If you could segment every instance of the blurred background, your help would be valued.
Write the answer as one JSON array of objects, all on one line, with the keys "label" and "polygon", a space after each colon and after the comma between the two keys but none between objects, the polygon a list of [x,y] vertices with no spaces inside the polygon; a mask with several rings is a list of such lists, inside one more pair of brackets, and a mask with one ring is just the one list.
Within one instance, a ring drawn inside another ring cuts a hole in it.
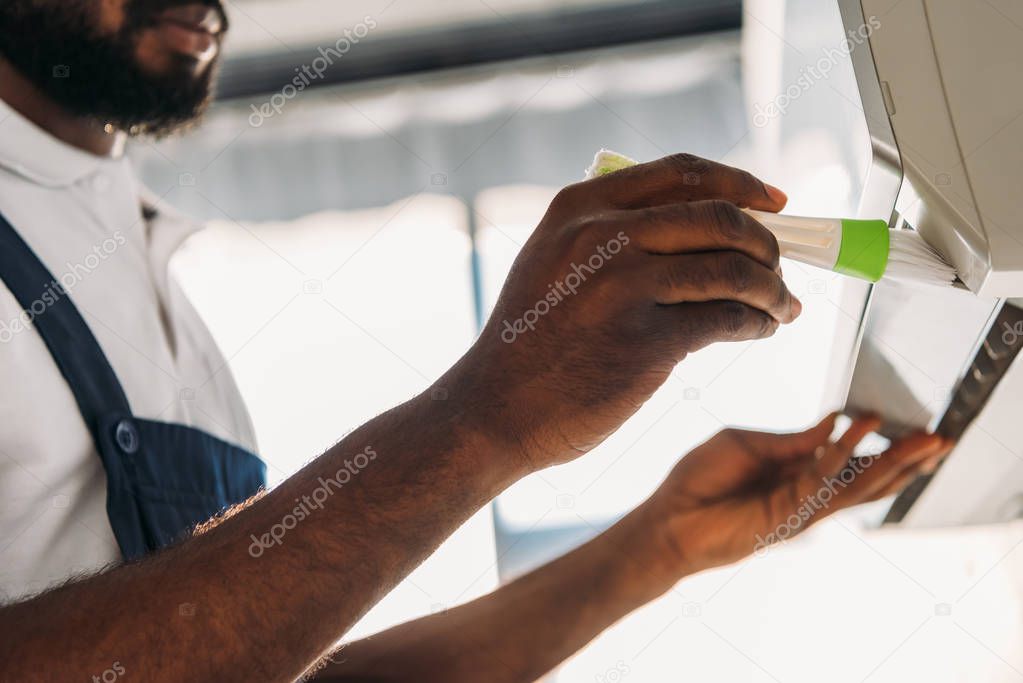
[{"label": "blurred background", "polygon": [[[602,146],[647,161],[679,150],[749,169],[790,194],[790,214],[857,215],[870,164],[869,140],[836,4],[817,0],[433,0],[234,0],[226,3],[232,27],[217,101],[201,127],[179,138],[133,142],[130,153],[146,185],[159,199],[209,225],[186,244],[172,265],[224,351],[247,400],[273,481],[280,481],[364,420],[424,390],[469,347],[495,300],[510,264],[558,189],[577,180]],[[1019,527],[876,531],[890,501],[836,516],[801,539],[734,566],[696,576],[610,630],[548,678],[559,683],[630,680],[769,681],[1013,681],[1023,679],[1021,625]],[[843,404],[867,288],[808,266],[785,261],[785,280],[805,305],[802,318],[767,342],[715,346],[689,359],[635,417],[588,458],[526,478],[478,514],[362,621],[352,638],[464,602],[588,539],[645,498],[682,454],[726,425],[783,430],[802,428]]]}]

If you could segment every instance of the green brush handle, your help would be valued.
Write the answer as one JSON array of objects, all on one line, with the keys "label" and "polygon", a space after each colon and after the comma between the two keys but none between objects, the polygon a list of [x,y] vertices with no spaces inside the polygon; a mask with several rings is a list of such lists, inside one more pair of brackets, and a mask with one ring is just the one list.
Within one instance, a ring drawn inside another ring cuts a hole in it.
[{"label": "green brush handle", "polygon": [[[887,222],[882,220],[865,220],[797,217],[752,210],[746,210],[777,237],[782,255],[798,261],[873,282],[879,281],[887,269],[890,250],[890,236]],[[608,150],[600,150],[586,174],[587,179],[610,174],[637,164],[636,160]]]},{"label": "green brush handle", "polygon": [[866,220],[842,219],[842,239],[838,258],[833,269],[835,272],[875,282],[881,279],[887,268],[890,251],[890,235],[888,223],[882,220]]}]

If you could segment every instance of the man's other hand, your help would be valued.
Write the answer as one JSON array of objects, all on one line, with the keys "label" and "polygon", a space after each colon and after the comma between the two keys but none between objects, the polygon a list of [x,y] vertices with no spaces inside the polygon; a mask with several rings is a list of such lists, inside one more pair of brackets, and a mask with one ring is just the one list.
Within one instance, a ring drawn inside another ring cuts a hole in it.
[{"label": "man's other hand", "polygon": [[954,444],[934,434],[915,433],[893,442],[884,453],[853,456],[855,447],[881,423],[876,417],[855,419],[839,439],[830,440],[836,418],[833,414],[814,427],[801,433],[778,434],[730,429],[722,431],[682,459],[656,493],[645,504],[644,518],[654,525],[663,543],[661,552],[668,558],[659,563],[679,578],[693,572],[734,562],[793,536],[838,510],[895,494],[921,475],[932,471]]}]

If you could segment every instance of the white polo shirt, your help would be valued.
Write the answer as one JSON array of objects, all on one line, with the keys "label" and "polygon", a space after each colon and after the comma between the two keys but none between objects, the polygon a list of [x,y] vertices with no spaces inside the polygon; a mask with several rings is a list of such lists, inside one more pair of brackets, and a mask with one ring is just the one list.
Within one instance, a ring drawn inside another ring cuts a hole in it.
[{"label": "white polo shirt", "polygon": [[[138,417],[190,425],[254,451],[255,436],[237,387],[208,330],[184,296],[173,275],[172,254],[199,226],[156,203],[157,217],[146,222],[141,215],[142,201],[152,204],[152,196],[139,185],[126,158],[102,158],[80,151],[45,133],[0,100],[0,210],[56,278],[67,286],[73,301],[100,344],[123,387],[134,412]],[[7,287],[0,282],[0,604],[34,593],[79,572],[92,571],[121,558],[107,515],[105,471],[72,394],[37,331],[20,323],[22,308]]]}]

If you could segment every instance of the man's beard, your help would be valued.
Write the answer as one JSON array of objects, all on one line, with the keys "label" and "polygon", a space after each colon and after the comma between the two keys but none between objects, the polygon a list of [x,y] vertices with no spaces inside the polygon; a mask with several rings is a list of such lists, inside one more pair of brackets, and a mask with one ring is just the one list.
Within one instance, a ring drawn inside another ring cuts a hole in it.
[{"label": "man's beard", "polygon": [[[139,65],[135,52],[137,38],[141,29],[152,25],[158,12],[174,6],[195,3],[197,0],[126,0],[124,27],[115,35],[102,35],[94,28],[98,3],[81,0],[38,3],[31,0],[0,0],[0,55],[44,93],[70,114],[96,120],[135,135],[163,136],[197,120],[209,104],[215,71],[215,63],[197,75],[189,56],[175,55],[180,62],[164,76],[146,73]],[[203,4],[220,9],[219,0],[205,0]]]}]

